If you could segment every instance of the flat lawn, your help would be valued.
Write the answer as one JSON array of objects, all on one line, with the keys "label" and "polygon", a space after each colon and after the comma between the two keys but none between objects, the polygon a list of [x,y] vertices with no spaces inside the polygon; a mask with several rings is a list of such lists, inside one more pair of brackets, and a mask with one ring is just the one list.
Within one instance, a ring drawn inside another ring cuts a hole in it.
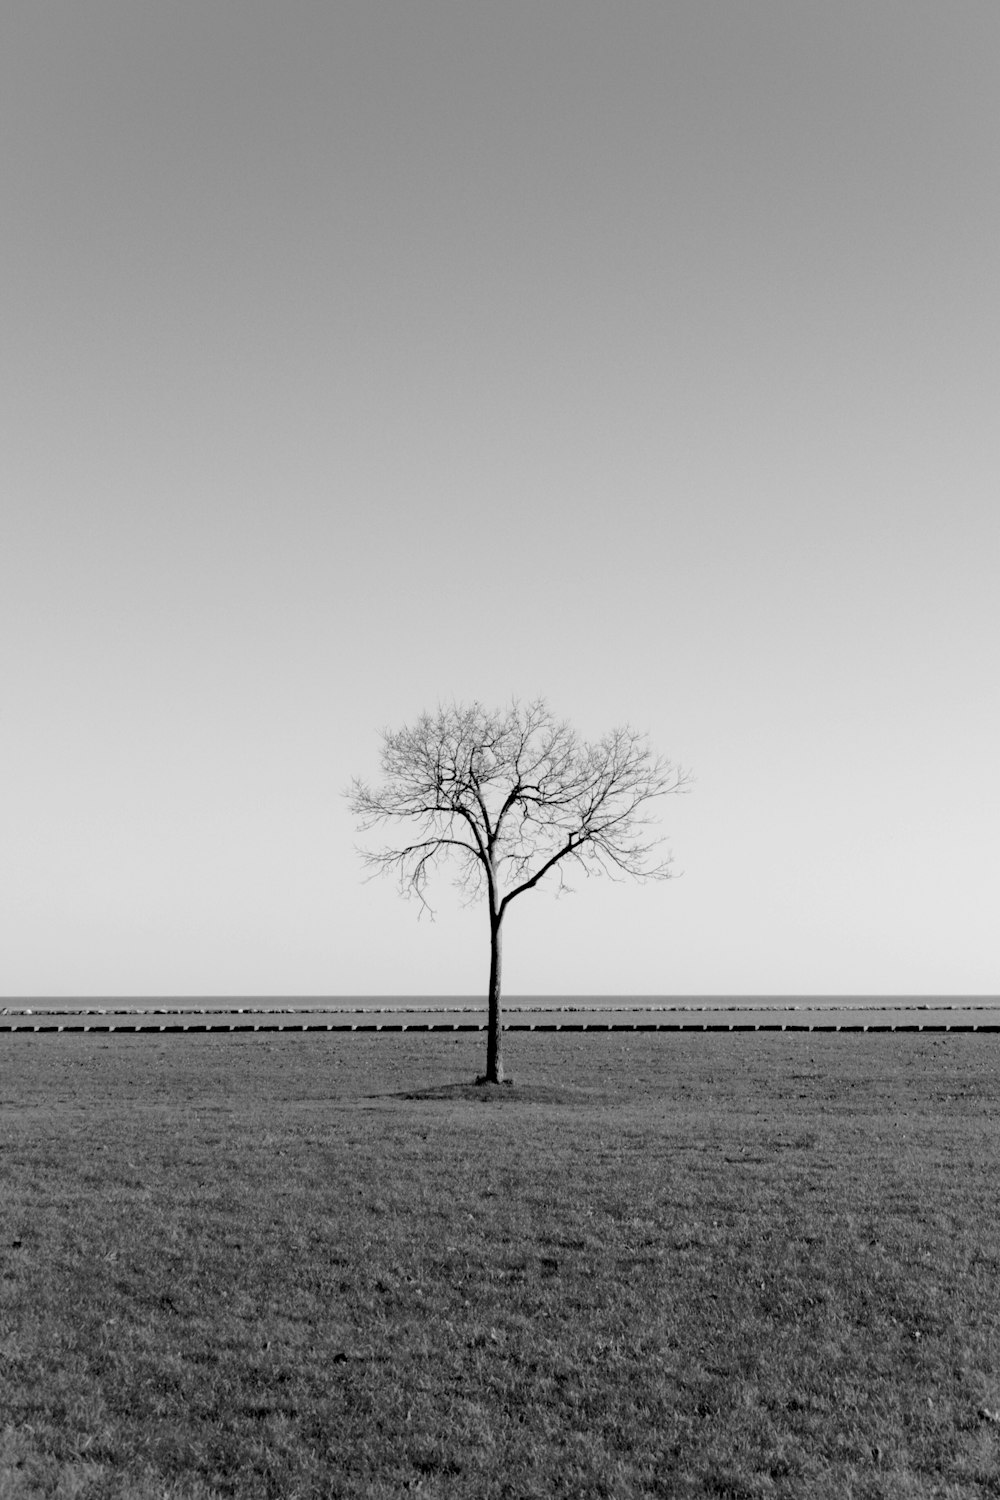
[{"label": "flat lawn", "polygon": [[113,1497],[556,1496],[1000,1497],[1000,1037],[908,1035],[516,1035],[506,1039],[513,1090],[452,1089],[481,1069],[485,1041],[472,1035],[5,1036],[0,1041],[0,1499]]}]

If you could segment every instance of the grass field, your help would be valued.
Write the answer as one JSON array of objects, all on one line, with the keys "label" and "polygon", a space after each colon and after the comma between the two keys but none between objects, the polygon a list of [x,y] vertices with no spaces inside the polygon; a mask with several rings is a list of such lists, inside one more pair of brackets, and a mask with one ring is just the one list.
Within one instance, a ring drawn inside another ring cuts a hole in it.
[{"label": "grass field", "polygon": [[335,1496],[1000,1497],[1000,1036],[509,1035],[510,1090],[455,1088],[482,1068],[478,1036],[338,1035],[208,1037],[5,1036],[0,1050],[0,1500]]}]

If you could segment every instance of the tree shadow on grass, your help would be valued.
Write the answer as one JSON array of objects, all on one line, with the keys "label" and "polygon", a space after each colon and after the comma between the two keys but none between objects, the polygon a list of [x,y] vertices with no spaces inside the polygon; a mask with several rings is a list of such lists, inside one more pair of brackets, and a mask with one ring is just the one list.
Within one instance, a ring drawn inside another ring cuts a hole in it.
[{"label": "tree shadow on grass", "polygon": [[409,1101],[462,1102],[510,1105],[536,1104],[559,1105],[577,1105],[602,1104],[606,1102],[605,1096],[593,1090],[543,1083],[517,1084],[510,1080],[500,1084],[465,1081],[406,1090],[394,1093],[388,1097]]}]

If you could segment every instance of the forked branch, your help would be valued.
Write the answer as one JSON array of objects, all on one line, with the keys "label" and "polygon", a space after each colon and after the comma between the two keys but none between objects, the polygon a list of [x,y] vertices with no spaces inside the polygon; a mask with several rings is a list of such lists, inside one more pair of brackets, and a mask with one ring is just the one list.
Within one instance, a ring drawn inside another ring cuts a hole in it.
[{"label": "forked branch", "polygon": [[396,872],[401,891],[415,896],[429,909],[426,892],[430,871],[445,854],[456,858],[456,883],[470,896],[487,887],[493,915],[499,919],[512,899],[533,888],[566,861],[591,872],[646,880],[670,878],[671,858],[660,856],[662,839],[654,829],[655,803],[662,797],[688,790],[690,775],[650,749],[644,737],[628,727],[617,728],[594,743],[582,742],[569,724],[556,720],[542,699],[523,706],[516,701],[506,710],[490,713],[480,705],[440,707],[435,715],[423,714],[412,727],[383,731],[381,782],[376,788],[356,777],[347,794],[362,833],[396,822],[411,823],[415,837],[405,845],[365,849],[362,856],[372,870]]}]

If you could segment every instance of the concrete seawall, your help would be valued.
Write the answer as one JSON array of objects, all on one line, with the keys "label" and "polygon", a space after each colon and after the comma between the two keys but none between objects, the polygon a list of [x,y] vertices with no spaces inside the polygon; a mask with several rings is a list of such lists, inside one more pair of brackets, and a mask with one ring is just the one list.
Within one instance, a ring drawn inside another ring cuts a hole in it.
[{"label": "concrete seawall", "polygon": [[[751,1007],[654,1006],[611,1008],[572,1006],[544,1008],[511,1006],[505,1013],[504,1029],[513,1032],[880,1032],[1000,1032],[1000,1008],[995,1004],[965,1005],[851,1007],[811,1005]],[[0,1013],[0,1032],[53,1033],[158,1034],[320,1032],[478,1032],[486,1029],[483,1007],[374,1006],[347,1009],[239,1008],[228,1009],[155,1007],[150,1009],[104,1007],[92,1010],[10,1006]]]}]

